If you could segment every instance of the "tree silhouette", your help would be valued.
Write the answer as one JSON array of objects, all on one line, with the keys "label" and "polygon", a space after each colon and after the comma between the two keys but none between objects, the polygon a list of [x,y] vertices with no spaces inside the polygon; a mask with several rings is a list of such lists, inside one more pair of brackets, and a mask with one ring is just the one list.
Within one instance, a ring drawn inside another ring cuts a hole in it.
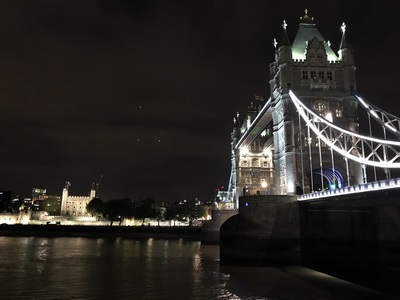
[{"label": "tree silhouette", "polygon": [[142,219],[142,223],[144,224],[146,218],[157,218],[158,206],[156,201],[152,198],[147,198],[145,199],[136,201],[136,208],[135,217],[139,219]]},{"label": "tree silhouette", "polygon": [[135,207],[133,202],[128,198],[122,198],[124,199],[120,199],[110,200],[104,203],[104,216],[108,218],[111,223],[109,224],[112,226],[114,221],[118,221],[120,226],[121,224],[125,218],[133,218],[135,215]]},{"label": "tree silhouette", "polygon": [[167,207],[166,208],[165,216],[165,220],[171,221],[172,220],[174,221],[174,225],[175,227],[175,223],[178,218],[178,210],[177,203],[169,203]]},{"label": "tree silhouette", "polygon": [[87,205],[86,209],[88,213],[89,213],[93,216],[96,216],[97,221],[99,218],[100,217],[104,215],[104,202],[99,198],[93,198]]}]

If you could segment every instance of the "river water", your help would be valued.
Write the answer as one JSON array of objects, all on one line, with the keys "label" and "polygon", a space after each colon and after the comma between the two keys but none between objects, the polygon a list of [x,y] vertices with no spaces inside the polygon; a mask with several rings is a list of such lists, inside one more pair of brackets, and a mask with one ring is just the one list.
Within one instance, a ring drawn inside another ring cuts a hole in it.
[{"label": "river water", "polygon": [[385,297],[371,290],[301,267],[264,268],[246,267],[221,267],[219,263],[219,247],[214,245],[203,245],[198,241],[179,239],[127,239],[117,238],[107,239],[73,238],[15,237],[0,237],[0,299],[221,299],[365,299],[386,299]]}]

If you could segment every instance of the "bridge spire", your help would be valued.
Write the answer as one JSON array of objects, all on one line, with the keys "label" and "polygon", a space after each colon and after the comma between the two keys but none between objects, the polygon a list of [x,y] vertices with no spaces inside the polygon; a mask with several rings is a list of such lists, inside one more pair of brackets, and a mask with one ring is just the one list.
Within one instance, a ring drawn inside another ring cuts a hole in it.
[{"label": "bridge spire", "polygon": [[280,44],[280,46],[291,46],[287,33],[286,28],[287,28],[287,24],[285,20],[284,20],[282,24],[282,30],[283,28],[282,36]]},{"label": "bridge spire", "polygon": [[[284,20],[282,24],[282,36],[279,44],[278,44],[274,41],[274,47],[275,45],[276,50],[275,52],[279,62],[282,63],[287,63],[291,62],[292,58],[292,47],[287,34],[286,30],[287,24],[285,20]],[[278,49],[276,46],[278,45],[278,47]]]},{"label": "bridge spire", "polygon": [[338,49],[342,50],[350,47],[349,46],[349,45],[347,41],[345,32],[346,30],[346,24],[343,22],[341,26],[342,34],[341,42],[340,44],[340,48]]},{"label": "bridge spire", "polygon": [[305,15],[302,17],[300,17],[300,21],[301,23],[305,23],[314,24],[314,18],[309,16],[308,13],[308,9],[305,9]]},{"label": "bridge spire", "polygon": [[349,65],[354,65],[354,62],[353,53],[349,43],[346,37],[346,24],[343,22],[341,26],[342,36],[339,51],[338,50],[339,55],[339,59],[348,64]]}]

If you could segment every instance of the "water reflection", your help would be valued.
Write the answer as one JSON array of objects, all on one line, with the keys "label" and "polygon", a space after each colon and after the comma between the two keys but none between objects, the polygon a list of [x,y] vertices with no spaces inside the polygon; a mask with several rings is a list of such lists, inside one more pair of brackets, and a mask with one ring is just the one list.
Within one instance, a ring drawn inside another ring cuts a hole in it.
[{"label": "water reflection", "polygon": [[39,245],[36,249],[35,257],[38,262],[37,265],[37,269],[38,273],[42,273],[45,269],[46,262],[49,250],[51,248],[50,241],[49,239],[43,239],[39,241]]},{"label": "water reflection", "polygon": [[243,299],[247,300],[266,299],[360,299],[378,299],[374,293],[328,276],[319,276],[320,273],[297,267],[289,268],[267,268],[219,267],[219,246],[204,246],[199,241],[152,239],[130,239],[43,238],[0,237],[0,242],[2,253],[0,257],[0,280],[2,284],[1,299],[200,299]]}]

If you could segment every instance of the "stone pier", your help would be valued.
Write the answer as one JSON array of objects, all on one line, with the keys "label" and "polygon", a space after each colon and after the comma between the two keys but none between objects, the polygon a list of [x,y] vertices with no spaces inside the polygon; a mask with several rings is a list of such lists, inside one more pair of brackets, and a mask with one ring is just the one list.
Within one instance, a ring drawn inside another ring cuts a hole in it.
[{"label": "stone pier", "polygon": [[229,219],[221,226],[220,247],[220,252],[221,264],[272,266],[281,265],[299,265],[301,260],[300,244],[299,212],[297,198],[296,196],[267,195],[263,196],[244,196],[239,199],[239,214],[234,216]]}]

